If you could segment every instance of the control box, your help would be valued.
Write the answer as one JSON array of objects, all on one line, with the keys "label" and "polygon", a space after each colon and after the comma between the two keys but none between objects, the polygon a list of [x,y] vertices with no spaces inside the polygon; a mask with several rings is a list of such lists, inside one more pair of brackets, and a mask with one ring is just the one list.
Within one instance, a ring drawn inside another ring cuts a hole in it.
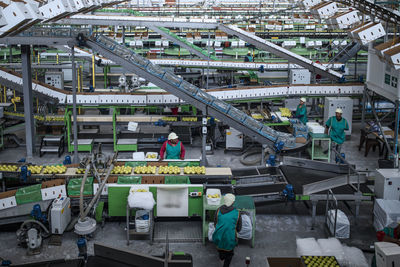
[{"label": "control box", "polygon": [[71,220],[71,211],[70,198],[63,196],[59,197],[53,201],[50,214],[51,228],[51,233],[54,234],[63,234],[63,233],[70,222]]},{"label": "control box", "polygon": [[376,172],[374,190],[376,197],[388,200],[400,200],[400,173],[398,169],[377,169]]},{"label": "control box", "polygon": [[290,69],[289,73],[290,75],[289,80],[290,84],[310,84],[311,79],[311,75],[309,70],[305,69]]},{"label": "control box", "polygon": [[346,119],[349,125],[349,130],[345,131],[346,136],[351,135],[352,129],[353,104],[353,99],[352,99],[348,97],[325,97],[324,116],[324,124],[330,117],[335,116],[335,112],[337,108],[341,108],[343,112],[342,117]]},{"label": "control box", "polygon": [[387,242],[376,242],[375,244],[375,248],[376,266],[379,267],[396,267],[400,266],[400,246],[396,244]]},{"label": "control box", "polygon": [[226,130],[226,148],[227,150],[232,149],[236,149],[241,150],[243,147],[243,133],[242,133],[231,127],[230,128]]},{"label": "control box", "polygon": [[64,73],[62,72],[46,72],[45,75],[45,83],[52,86],[60,89],[64,89]]}]

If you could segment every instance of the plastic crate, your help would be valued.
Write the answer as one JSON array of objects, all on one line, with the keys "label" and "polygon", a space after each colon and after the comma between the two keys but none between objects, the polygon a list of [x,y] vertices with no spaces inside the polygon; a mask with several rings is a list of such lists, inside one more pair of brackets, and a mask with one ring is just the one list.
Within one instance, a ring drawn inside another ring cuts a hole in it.
[{"label": "plastic crate", "polygon": [[191,184],[190,181],[189,176],[165,176],[165,184]]},{"label": "plastic crate", "polygon": [[195,96],[197,99],[207,104],[209,104],[216,98],[211,95],[199,89],[197,92],[197,94]]},{"label": "plastic crate", "polygon": [[261,130],[261,134],[265,136],[271,140],[276,140],[277,138],[277,131],[273,129],[270,127],[264,125],[262,129]]},{"label": "plastic crate", "polygon": [[145,161],[130,161],[132,162],[127,162],[125,163],[125,167],[134,167],[132,168],[139,166],[147,166],[147,162]]},{"label": "plastic crate", "polygon": [[183,81],[180,85],[179,87],[184,90],[194,95],[197,94],[197,91],[200,90],[199,88],[194,85],[189,83],[185,81]]},{"label": "plastic crate", "polygon": [[164,76],[165,72],[164,70],[159,67],[152,64],[149,64],[147,67],[147,71],[161,78]]},{"label": "plastic crate", "polygon": [[181,85],[182,80],[183,79],[179,77],[173,74],[172,74],[167,71],[167,73],[166,71],[163,77],[164,80],[174,85],[179,87],[180,83]]},{"label": "plastic crate", "polygon": [[137,65],[142,66],[140,67],[146,68],[147,66],[150,62],[150,61],[134,53],[132,53],[130,59],[130,61]]},{"label": "plastic crate", "polygon": [[242,122],[247,118],[247,115],[243,112],[234,107],[231,107],[228,112],[227,114],[234,119],[239,121]]},{"label": "plastic crate", "polygon": [[118,176],[117,184],[141,184],[142,176]]},{"label": "plastic crate", "polygon": [[218,99],[216,99],[212,102],[212,106],[213,106],[219,110],[225,113],[227,113],[229,110],[231,106],[231,105],[225,102]]},{"label": "plastic crate", "polygon": [[248,116],[246,120],[245,119],[244,124],[251,128],[256,130],[259,131],[260,131],[263,126],[264,125],[260,122]]},{"label": "plastic crate", "polygon": [[42,201],[41,186],[41,184],[37,184],[31,186],[20,188],[17,191],[15,195],[16,201],[18,205],[24,204],[27,203]]},{"label": "plastic crate", "polygon": [[[221,193],[220,189],[216,189],[210,188],[206,190],[206,196],[208,205],[220,205],[221,199]],[[218,198],[210,198],[207,196],[212,195],[216,195],[214,194],[219,194],[220,197]]]},{"label": "plastic crate", "polygon": [[[77,178],[75,179],[70,179],[70,180],[67,187],[68,195],[69,196],[80,196],[80,190],[83,178]],[[93,195],[93,177],[87,177],[84,187],[83,195]]]}]

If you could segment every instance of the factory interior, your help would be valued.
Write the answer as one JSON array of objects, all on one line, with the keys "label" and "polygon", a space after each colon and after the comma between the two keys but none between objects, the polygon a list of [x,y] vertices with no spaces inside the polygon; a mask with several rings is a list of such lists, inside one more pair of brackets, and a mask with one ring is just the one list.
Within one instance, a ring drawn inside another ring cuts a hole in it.
[{"label": "factory interior", "polygon": [[399,164],[400,80],[400,1],[347,0],[0,0],[0,266],[111,267],[242,267],[400,267],[400,168]]}]

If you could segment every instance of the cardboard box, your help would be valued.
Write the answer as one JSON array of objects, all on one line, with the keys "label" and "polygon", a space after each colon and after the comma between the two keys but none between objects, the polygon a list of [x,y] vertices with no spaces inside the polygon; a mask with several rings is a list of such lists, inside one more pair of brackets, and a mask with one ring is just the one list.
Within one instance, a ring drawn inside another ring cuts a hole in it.
[{"label": "cardboard box", "polygon": [[142,176],[142,184],[164,184],[165,182],[165,177],[163,176]]},{"label": "cardboard box", "polygon": [[67,196],[67,192],[66,188],[65,181],[64,179],[55,179],[51,180],[42,182],[42,186],[41,191],[43,201],[44,200],[54,199],[61,195],[62,196]]},{"label": "cardboard box", "polygon": [[270,257],[272,258],[267,258],[267,266],[272,267],[304,267],[304,266],[300,258],[288,258],[284,257],[282,258],[278,258]]},{"label": "cardboard box", "polygon": [[17,206],[15,195],[17,190],[12,190],[8,191],[0,193],[0,210],[1,210]]},{"label": "cardboard box", "polygon": [[307,139],[303,137],[296,137],[296,143],[298,143],[305,144],[307,141]]}]

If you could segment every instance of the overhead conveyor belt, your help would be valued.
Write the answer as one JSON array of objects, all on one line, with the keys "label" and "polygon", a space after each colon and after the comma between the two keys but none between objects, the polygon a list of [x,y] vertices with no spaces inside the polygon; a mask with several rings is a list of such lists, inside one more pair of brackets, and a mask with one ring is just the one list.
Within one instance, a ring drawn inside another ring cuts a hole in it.
[{"label": "overhead conveyor belt", "polygon": [[391,10],[381,5],[375,3],[375,1],[371,0],[335,0],[335,1],[352,7],[357,9],[361,12],[363,13],[372,15],[372,16],[384,21],[394,23],[392,24],[398,25],[400,21],[400,12],[395,10]]},{"label": "overhead conveyor belt", "polygon": [[295,146],[295,138],[291,135],[276,131],[256,120],[230,105],[205,92],[172,73],[161,68],[153,64],[148,60],[138,55],[129,49],[102,35],[87,39],[86,44],[88,47],[119,64],[127,70],[131,71],[173,94],[178,97],[200,109],[206,114],[214,117],[237,129],[261,144],[273,145],[278,142],[282,141],[286,147],[291,147]]},{"label": "overhead conveyor belt", "polygon": [[[212,89],[206,90],[209,94],[218,99],[232,101],[236,100],[263,99],[274,97],[315,96],[337,96],[337,94],[346,95],[362,95],[364,87],[363,84],[357,83],[351,84],[333,84],[323,85],[319,84],[305,85],[289,85],[263,86],[236,88],[230,88]],[[83,105],[136,105],[140,106],[145,105],[170,105],[183,104],[184,100],[170,94],[161,92],[155,93],[153,89],[148,95],[146,92],[126,93],[77,93],[77,103]],[[56,88],[46,84],[33,81],[32,86],[33,92],[38,94],[39,97],[44,96],[57,100],[59,104],[72,104],[72,92]],[[18,90],[22,91],[22,77],[19,73],[9,70],[0,67],[0,84]]]},{"label": "overhead conveyor belt", "polygon": [[219,29],[231,35],[236,36],[261,50],[268,51],[285,59],[289,60],[289,62],[297,64],[306,68],[313,72],[329,78],[335,80],[342,79],[343,75],[320,64],[313,62],[313,61],[301,56],[294,53],[271,42],[265,40],[251,33],[245,31],[235,26],[231,25],[230,26],[219,24]]},{"label": "overhead conveyor belt", "polygon": [[177,43],[182,47],[201,58],[207,60],[217,60],[219,59],[211,55],[208,55],[207,51],[205,51],[199,47],[191,43],[184,38],[180,37],[172,32],[168,29],[163,27],[151,26],[149,26],[150,29],[160,34],[173,42]]},{"label": "overhead conveyor belt", "polygon": [[140,16],[129,16],[107,15],[74,15],[69,18],[60,20],[56,22],[60,24],[77,25],[96,25],[100,26],[104,25],[115,26],[134,26],[149,27],[156,26],[160,27],[183,28],[192,28],[213,29],[217,28],[218,23],[217,23],[216,19],[192,18],[188,19],[186,18],[164,17]]}]

